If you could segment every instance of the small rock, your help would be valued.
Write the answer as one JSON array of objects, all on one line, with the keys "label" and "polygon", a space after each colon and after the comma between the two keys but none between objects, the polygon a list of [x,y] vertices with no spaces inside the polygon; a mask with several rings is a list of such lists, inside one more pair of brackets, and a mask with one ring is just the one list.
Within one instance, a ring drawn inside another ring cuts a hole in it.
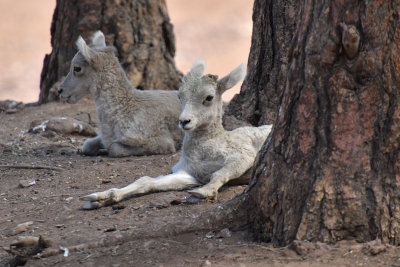
[{"label": "small rock", "polygon": [[363,250],[363,251],[365,254],[369,254],[375,256],[387,250],[387,246],[383,244],[378,240],[373,240],[364,245]]},{"label": "small rock", "polygon": [[205,237],[208,239],[210,239],[214,237],[215,235],[215,233],[213,232],[209,232],[207,233],[206,233]]},{"label": "small rock", "polygon": [[177,198],[176,194],[172,193],[166,193],[168,194],[164,194],[156,196],[150,200],[149,205],[150,208],[155,208],[160,209],[169,207]]},{"label": "small rock", "polygon": [[17,112],[23,109],[24,108],[24,104],[21,102],[19,102],[11,100],[6,100],[4,101],[0,101],[0,113],[4,111],[8,114],[12,114]]},{"label": "small rock", "polygon": [[216,237],[221,238],[228,238],[232,236],[232,235],[229,229],[227,228],[225,228],[221,230],[216,236]]},{"label": "small rock", "polygon": [[208,260],[206,260],[202,266],[204,267],[208,267],[212,266],[211,262]]},{"label": "small rock", "polygon": [[34,180],[23,180],[19,181],[19,187],[24,188],[29,187],[36,184],[36,181]]},{"label": "small rock", "polygon": [[92,126],[87,123],[68,117],[54,117],[47,120],[38,120],[32,121],[30,125],[29,132],[40,133],[48,131],[52,131],[56,132],[60,134],[77,134],[85,136],[96,136],[97,134],[95,130]]},{"label": "small rock", "polygon": [[315,244],[315,248],[318,249],[328,250],[329,249],[329,245],[325,243],[321,242],[316,242]]},{"label": "small rock", "polygon": [[384,245],[379,245],[381,246],[376,246],[371,248],[369,252],[370,252],[370,254],[374,256],[386,251],[387,249],[388,248]]},{"label": "small rock", "polygon": [[184,203],[189,204],[195,204],[199,203],[204,202],[204,199],[199,198],[193,195],[188,195],[190,196],[185,197],[185,199]]},{"label": "small rock", "polygon": [[115,210],[121,210],[126,208],[126,206],[124,205],[118,204],[120,205],[116,205],[112,206],[112,209]]},{"label": "small rock", "polygon": [[302,241],[294,240],[289,246],[289,248],[295,251],[298,255],[303,256],[307,255],[310,252],[314,250],[315,250],[315,246],[310,242],[306,241]]},{"label": "small rock", "polygon": [[29,222],[22,223],[17,225],[9,234],[9,235],[14,236],[12,235],[17,235],[28,230],[29,230],[30,226],[33,225],[33,221],[29,221]]}]

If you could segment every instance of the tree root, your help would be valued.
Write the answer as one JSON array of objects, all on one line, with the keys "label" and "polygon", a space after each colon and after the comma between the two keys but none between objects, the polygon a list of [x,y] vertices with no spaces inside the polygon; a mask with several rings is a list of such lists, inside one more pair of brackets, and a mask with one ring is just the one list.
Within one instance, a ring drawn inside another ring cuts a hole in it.
[{"label": "tree root", "polygon": [[32,257],[37,259],[45,258],[64,253],[66,249],[70,252],[78,252],[94,248],[112,246],[119,244],[124,243],[142,238],[159,238],[179,235],[180,234],[203,231],[217,231],[228,227],[232,230],[237,230],[245,228],[249,223],[246,209],[247,195],[243,194],[211,210],[205,212],[194,218],[179,219],[177,218],[175,222],[166,223],[157,227],[131,230],[122,233],[120,232],[115,232],[101,239],[86,243],[71,246],[64,248],[60,248],[53,246],[44,250],[40,253]]}]

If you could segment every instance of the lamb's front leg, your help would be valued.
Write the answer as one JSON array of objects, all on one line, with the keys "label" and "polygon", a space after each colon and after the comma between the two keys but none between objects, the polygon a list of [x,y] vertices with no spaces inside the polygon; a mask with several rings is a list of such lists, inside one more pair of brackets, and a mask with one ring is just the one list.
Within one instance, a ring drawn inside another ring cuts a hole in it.
[{"label": "lamb's front leg", "polygon": [[249,169],[252,167],[253,161],[249,159],[250,160],[244,160],[240,162],[235,161],[231,163],[226,165],[214,173],[212,175],[211,179],[209,183],[201,187],[188,191],[191,194],[199,198],[213,199],[217,197],[219,189],[224,185],[230,181],[240,177]]},{"label": "lamb's front leg", "polygon": [[126,198],[139,194],[143,194],[156,191],[182,190],[190,188],[199,184],[197,180],[192,176],[183,171],[153,178],[146,176],[140,178],[134,182],[127,186],[119,189],[118,188],[114,188],[101,192],[93,193],[83,197],[80,199],[88,202],[81,206],[84,209],[95,209],[100,207],[117,203]]},{"label": "lamb's front leg", "polygon": [[82,148],[82,153],[85,155],[91,156],[95,156],[102,153],[102,150],[104,150],[104,147],[102,139],[102,135],[99,135],[93,138],[90,138],[86,140],[85,141]]}]

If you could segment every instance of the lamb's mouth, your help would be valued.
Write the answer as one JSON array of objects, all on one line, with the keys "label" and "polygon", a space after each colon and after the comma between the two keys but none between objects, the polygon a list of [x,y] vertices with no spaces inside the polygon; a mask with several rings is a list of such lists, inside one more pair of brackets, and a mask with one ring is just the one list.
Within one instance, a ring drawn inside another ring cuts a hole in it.
[{"label": "lamb's mouth", "polygon": [[189,125],[182,126],[182,124],[179,124],[179,128],[180,128],[184,131],[190,131],[194,128],[191,126],[187,126]]},{"label": "lamb's mouth", "polygon": [[185,131],[189,131],[193,129],[193,127],[189,126],[184,126],[182,129]]}]

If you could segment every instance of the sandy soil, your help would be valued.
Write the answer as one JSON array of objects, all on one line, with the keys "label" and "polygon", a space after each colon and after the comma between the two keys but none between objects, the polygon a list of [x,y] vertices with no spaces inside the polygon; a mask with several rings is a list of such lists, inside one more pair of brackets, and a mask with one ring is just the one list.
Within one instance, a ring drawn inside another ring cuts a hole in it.
[{"label": "sandy soil", "polygon": [[[199,57],[204,58],[208,64],[207,71],[221,76],[228,73],[241,63],[247,63],[247,58],[249,53],[252,27],[251,15],[252,11],[252,1],[248,0],[167,0],[170,17],[173,24],[177,42],[176,65],[183,72],[187,72],[192,62]],[[34,0],[24,1],[0,0],[0,41],[0,100],[11,99],[27,103],[38,101],[40,76],[44,55],[51,52],[50,39],[50,27],[52,15],[55,7],[55,0]],[[224,101],[232,99],[233,94],[239,92],[240,87],[236,85],[235,89],[224,95]]]},{"label": "sandy soil", "polygon": [[[122,158],[118,159],[106,157],[86,157],[79,155],[78,151],[86,137],[46,132],[37,134],[29,133],[28,129],[31,122],[37,119],[44,120],[54,116],[66,116],[89,122],[89,114],[95,125],[97,120],[94,111],[94,106],[91,100],[84,100],[75,105],[52,103],[38,107],[28,107],[14,114],[0,113],[0,215],[0,267],[6,264],[14,258],[1,247],[8,249],[10,244],[20,236],[41,236],[52,241],[56,250],[59,246],[66,247],[98,240],[105,237],[111,238],[126,235],[134,236],[135,232],[155,233],[173,221],[194,217],[203,212],[218,206],[242,192],[243,186],[226,187],[221,193],[218,202],[206,202],[193,205],[176,202],[187,196],[187,192],[171,192],[157,193],[133,198],[119,204],[91,211],[81,210],[79,197],[92,192],[125,185],[143,175],[156,176],[168,173],[179,157],[179,153],[172,155]],[[371,243],[367,244],[360,244],[354,241],[345,241],[335,245],[315,244],[304,242],[285,248],[274,248],[271,244],[253,242],[252,234],[246,231],[204,232],[199,231],[178,235],[171,233],[161,237],[128,238],[115,244],[106,243],[100,247],[71,251],[67,258],[60,254],[49,257],[29,260],[26,266],[76,266],[80,264],[84,266],[400,266],[400,248]],[[25,231],[17,234],[12,234],[17,224],[33,222]],[[20,165],[53,167],[57,169],[20,169]],[[23,180],[36,182],[32,185],[24,188],[19,185]]]}]

